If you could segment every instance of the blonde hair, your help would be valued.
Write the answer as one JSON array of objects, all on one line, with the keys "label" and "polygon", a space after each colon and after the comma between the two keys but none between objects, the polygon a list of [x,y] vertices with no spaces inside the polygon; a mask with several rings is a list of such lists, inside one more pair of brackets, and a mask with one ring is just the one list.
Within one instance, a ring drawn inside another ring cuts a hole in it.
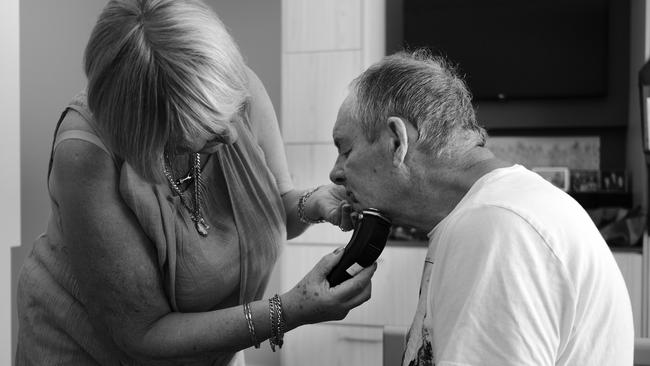
[{"label": "blonde hair", "polygon": [[245,63],[236,45],[217,15],[199,0],[111,0],[104,8],[93,30],[85,51],[84,67],[88,82],[88,103],[105,141],[114,153],[126,161],[144,178],[159,183],[163,178],[161,169],[164,152],[182,151],[193,138],[214,139],[215,133],[223,143],[232,143],[237,137],[231,119],[246,116],[248,93]]}]

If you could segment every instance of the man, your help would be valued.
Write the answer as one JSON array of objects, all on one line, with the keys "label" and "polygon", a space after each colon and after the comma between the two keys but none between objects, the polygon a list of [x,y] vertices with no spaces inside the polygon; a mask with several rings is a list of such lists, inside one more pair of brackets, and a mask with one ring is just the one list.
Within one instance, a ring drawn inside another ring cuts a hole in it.
[{"label": "man", "polygon": [[633,327],[630,301],[623,278],[609,249],[588,215],[571,197],[526,168],[499,160],[485,146],[486,132],[477,124],[468,90],[463,82],[443,59],[432,57],[424,51],[391,55],[368,69],[352,83],[350,94],[341,106],[333,133],[339,155],[330,175],[332,181],[345,187],[355,210],[371,207],[381,210],[397,224],[407,224],[428,231],[429,245],[421,285],[419,305],[408,336],[402,365],[632,365]]}]

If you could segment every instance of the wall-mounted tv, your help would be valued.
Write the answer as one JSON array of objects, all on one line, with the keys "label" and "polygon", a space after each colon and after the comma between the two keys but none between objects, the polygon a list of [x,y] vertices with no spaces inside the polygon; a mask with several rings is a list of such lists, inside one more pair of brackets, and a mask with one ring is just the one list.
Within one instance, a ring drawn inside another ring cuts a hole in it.
[{"label": "wall-mounted tv", "polygon": [[443,54],[456,64],[468,83],[476,99],[518,99],[600,97],[606,96],[608,89],[608,76],[609,0],[403,0],[403,46],[410,49],[427,47],[437,54]]}]

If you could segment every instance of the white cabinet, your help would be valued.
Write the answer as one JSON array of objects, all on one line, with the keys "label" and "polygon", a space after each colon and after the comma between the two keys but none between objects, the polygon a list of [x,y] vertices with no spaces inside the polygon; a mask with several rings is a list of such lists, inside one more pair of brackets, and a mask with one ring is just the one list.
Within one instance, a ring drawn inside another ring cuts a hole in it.
[{"label": "white cabinet", "polygon": [[283,366],[332,366],[336,365],[345,366],[349,365],[362,366],[381,366],[383,362],[383,328],[375,326],[360,326],[341,324],[326,323],[322,324],[302,326],[286,334],[285,339],[285,345],[282,350]]},{"label": "white cabinet", "polygon": [[[378,268],[372,279],[372,295],[371,299],[357,308],[353,309],[342,322],[349,324],[406,327],[410,325],[416,310],[419,293],[419,289],[426,251],[426,247],[399,247],[387,246],[378,260]],[[289,243],[283,252],[281,273],[282,283],[282,291],[288,291],[326,254],[336,249],[339,245],[329,244],[301,243]]]},{"label": "white cabinet", "polygon": [[643,257],[641,253],[631,252],[613,252],[614,256],[625,281],[630,298],[633,314],[635,336],[639,337],[642,336],[642,311],[643,305],[642,288],[643,284],[642,280],[643,266]]},{"label": "white cabinet", "polygon": [[[419,288],[426,251],[425,247],[397,246],[387,246],[378,260],[379,266],[373,277],[372,297],[369,301],[354,309],[342,321],[303,326],[287,333],[282,355],[282,366],[300,365],[321,366],[330,365],[382,365],[385,357],[384,351],[390,348],[393,358],[402,356],[399,344],[386,347],[384,334],[389,334],[392,343],[400,343],[400,337],[410,325],[417,306]],[[324,256],[346,242],[334,244],[291,242],[286,246],[281,259],[282,292],[287,291],[297,283]]]}]

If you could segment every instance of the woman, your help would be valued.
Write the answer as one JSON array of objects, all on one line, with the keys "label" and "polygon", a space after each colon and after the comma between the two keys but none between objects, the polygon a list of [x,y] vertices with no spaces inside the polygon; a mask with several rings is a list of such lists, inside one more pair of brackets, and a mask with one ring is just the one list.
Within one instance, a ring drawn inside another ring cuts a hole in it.
[{"label": "woman", "polygon": [[237,48],[216,15],[197,0],[113,0],[105,7],[91,35],[85,54],[85,71],[88,79],[87,94],[78,95],[64,112],[56,128],[48,176],[52,213],[47,230],[37,241],[22,270],[18,288],[19,333],[17,365],[137,365],[160,364],[221,365],[241,363],[241,350],[269,338],[271,347],[281,346],[283,332],[304,324],[337,319],[368,299],[374,266],[332,289],[324,278],[340,257],[341,251],[325,256],[303,280],[286,294],[260,300],[282,241],[300,234],[312,222],[324,220],[350,230],[350,206],[343,200],[345,192],[331,185],[308,191],[293,190],[277,125],[269,98],[259,80],[245,65]]}]

